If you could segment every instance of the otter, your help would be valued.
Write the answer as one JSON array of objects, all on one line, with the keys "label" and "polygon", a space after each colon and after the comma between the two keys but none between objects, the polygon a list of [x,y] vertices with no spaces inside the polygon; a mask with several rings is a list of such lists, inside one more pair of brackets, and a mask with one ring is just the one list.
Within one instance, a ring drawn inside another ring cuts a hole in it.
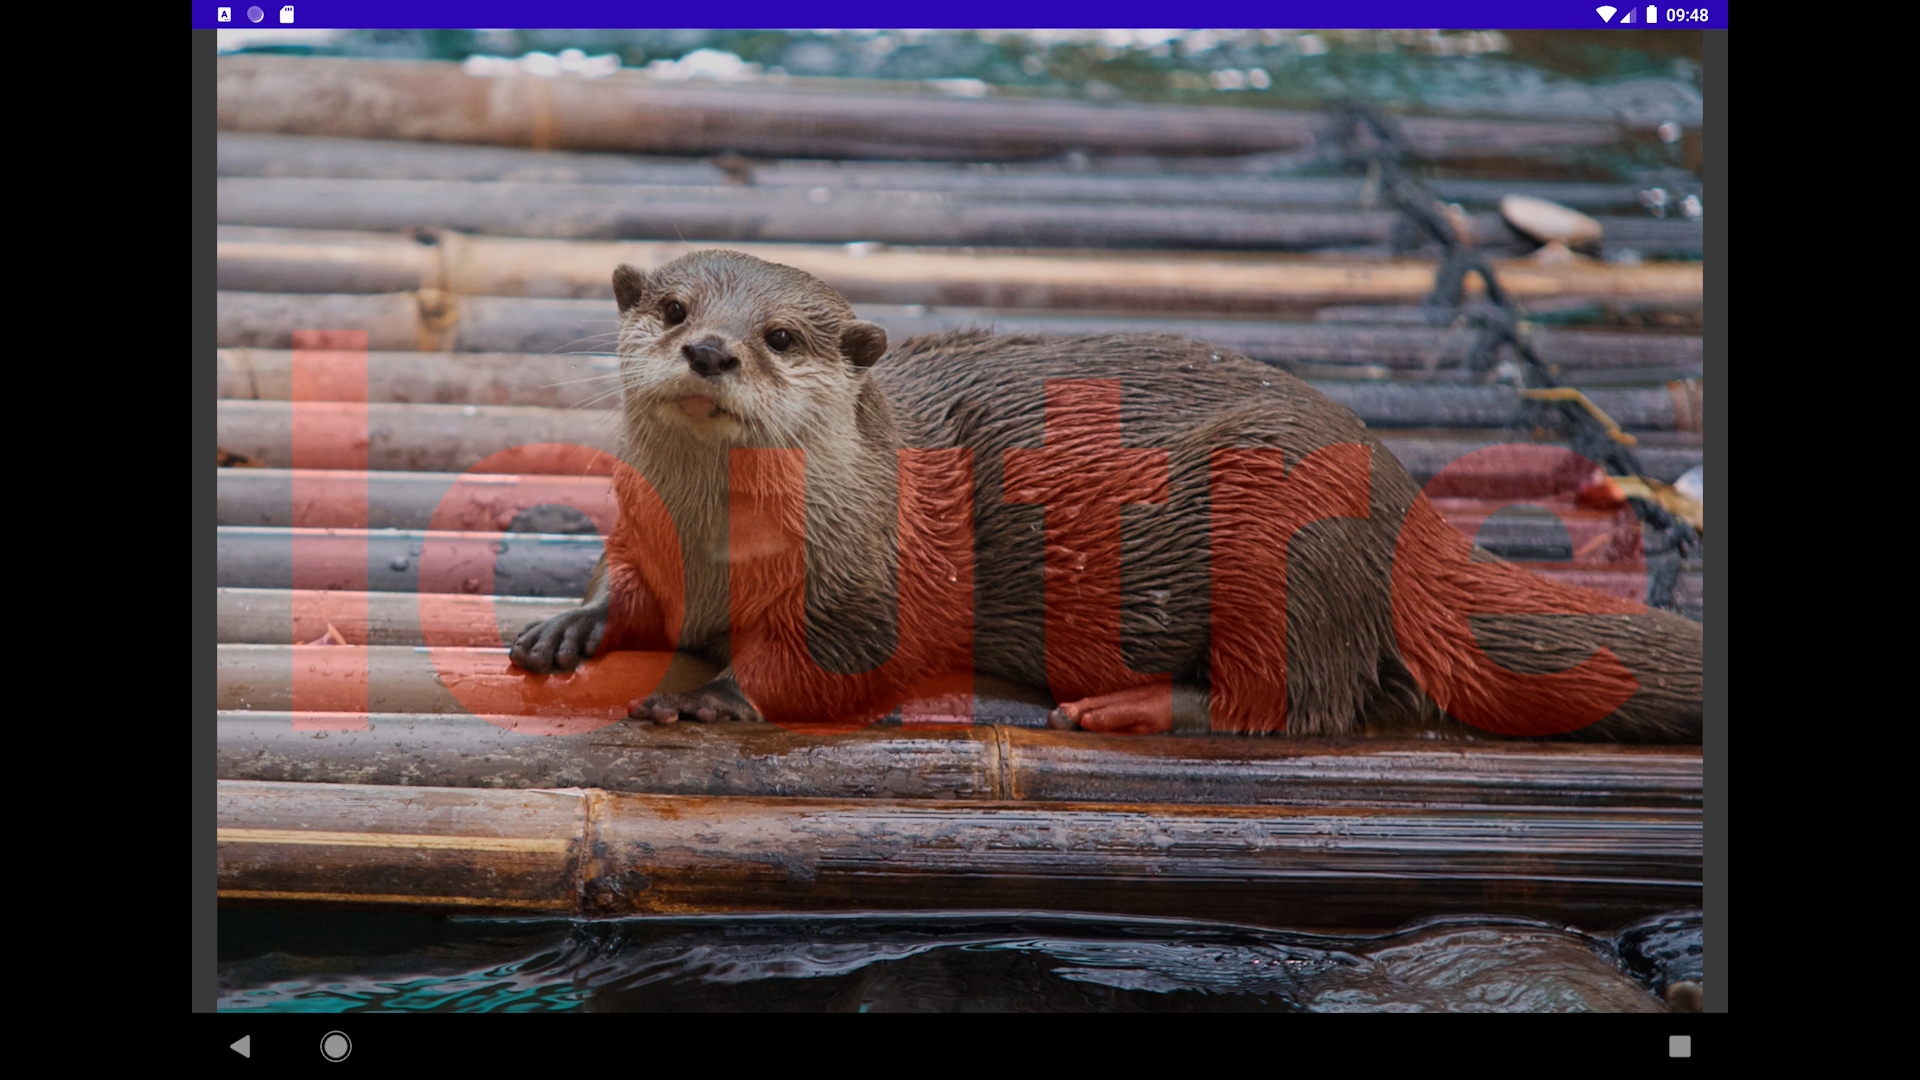
[{"label": "otter", "polygon": [[1046,338],[963,331],[913,337],[889,351],[887,335],[812,274],[738,253],[700,250],[651,271],[616,268],[625,471],[614,481],[621,514],[581,607],[525,629],[509,655],[529,672],[568,670],[605,648],[676,648],[724,669],[693,694],[654,694],[632,706],[635,720],[768,719],[788,726],[874,719],[931,676],[963,671],[1045,691],[1056,703],[1051,725],[1109,732],[1210,731],[1330,736],[1440,729],[1601,740],[1699,742],[1702,706],[1702,627],[1681,616],[1551,582],[1484,553],[1442,518],[1405,470],[1353,413],[1281,370],[1200,342],[1149,333]]}]

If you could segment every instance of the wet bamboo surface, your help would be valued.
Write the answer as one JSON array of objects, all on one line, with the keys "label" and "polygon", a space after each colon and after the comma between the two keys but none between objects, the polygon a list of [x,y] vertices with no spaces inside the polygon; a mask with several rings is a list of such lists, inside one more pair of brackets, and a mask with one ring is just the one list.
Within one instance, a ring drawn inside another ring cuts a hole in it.
[{"label": "wet bamboo surface", "polygon": [[[418,364],[435,355],[453,355],[466,364],[477,354],[548,355],[542,363],[607,355],[617,323],[610,302],[507,297],[454,297],[441,293],[331,294],[220,292],[217,301],[217,331],[223,354],[286,351],[295,328],[348,326],[366,331],[374,353],[413,353]],[[1360,323],[1271,322],[1242,318],[1147,318],[1061,313],[1008,313],[1004,310],[860,305],[855,312],[887,328],[891,340],[942,331],[983,328],[1010,334],[1168,333],[1214,343],[1259,360],[1287,367],[1309,364],[1372,366],[1400,378],[1469,379],[1462,366],[1475,341],[1471,330],[1420,326],[1426,315],[1416,308],[1374,307],[1353,313]],[[1536,330],[1555,362],[1587,381],[1608,373],[1651,380],[1700,374],[1700,338],[1692,335]],[[1387,320],[1403,315],[1411,320],[1397,324]]]},{"label": "wet bamboo surface", "polygon": [[[1460,380],[1476,335],[1468,330],[1302,324],[1238,324],[1228,321],[1068,319],[1063,317],[1017,322],[988,317],[974,323],[1011,333],[1076,333],[1159,332],[1199,338],[1288,369],[1321,368],[1336,372],[1319,381],[1393,378],[1416,386],[1419,379]],[[363,382],[366,401],[581,407],[600,401],[610,388],[618,363],[612,354],[437,353],[374,351],[364,361],[337,354],[303,352],[303,372],[309,376]],[[1671,371],[1698,379],[1702,368],[1701,341],[1697,337],[1537,331],[1541,348],[1560,358],[1562,369],[1579,369],[1587,380],[1612,370],[1643,379]],[[215,351],[219,398],[291,401],[293,352],[279,349],[229,348]],[[877,315],[904,338],[922,332],[918,324],[931,318],[890,309]],[[952,316],[953,327],[969,325],[964,314]]]},{"label": "wet bamboo surface", "polygon": [[[309,529],[220,526],[216,536],[217,587],[511,595],[555,598],[583,596],[602,545],[599,536],[417,530]],[[1600,546],[1570,559],[1513,560],[1549,578],[1564,580],[1626,599],[1644,599],[1646,584],[1645,565],[1603,561],[1612,546]],[[1483,531],[1508,542],[1513,554],[1545,554],[1554,542],[1548,527],[1502,525]],[[1683,606],[1701,602],[1696,577],[1683,577],[1677,599]],[[1600,533],[1604,544],[1613,545],[1618,534]]]},{"label": "wet bamboo surface", "polygon": [[[278,178],[223,178],[217,183],[216,218],[221,225],[379,231],[431,226],[470,234],[590,240],[644,239],[676,234],[690,242],[828,243],[851,236],[866,242],[915,245],[1283,251],[1376,249],[1388,254],[1400,215],[1394,210],[1304,209],[1140,202],[1004,201],[931,192],[503,182]],[[1700,223],[1639,216],[1597,218],[1604,231],[1598,254],[1605,257],[1627,251],[1659,258],[1699,257],[1704,237]],[[1467,233],[1476,245],[1496,253],[1523,254],[1539,246],[1494,212],[1467,216]]]},{"label": "wet bamboo surface", "polygon": [[[591,537],[607,535],[617,519],[609,481],[605,477],[255,469],[219,469],[215,491],[221,583],[233,587],[287,586],[297,580],[310,589],[350,588],[359,580],[377,582],[379,591],[439,590],[528,592],[534,595],[576,595],[600,550]],[[1643,576],[1632,563],[1640,551],[1640,525],[1628,507],[1603,510],[1580,507],[1569,494],[1518,504],[1506,499],[1437,498],[1434,503],[1454,526],[1499,558],[1534,563],[1547,572],[1592,570],[1592,585],[1611,595],[1642,596]],[[1683,604],[1698,603],[1697,582],[1683,588]]]},{"label": "wet bamboo surface", "polygon": [[[804,79],[737,88],[664,84],[635,71],[592,80],[470,76],[454,63],[228,55],[217,62],[217,123],[225,131],[488,144],[513,147],[678,155],[732,152],[753,157],[998,161],[1032,160],[1076,151],[1092,155],[1224,156],[1307,150],[1327,124],[1324,114],[1283,110],[1101,104],[1013,98],[955,99],[915,89],[887,94],[883,85],[862,80],[856,93]],[[1408,116],[1401,125],[1412,153],[1422,158],[1549,157],[1618,143],[1622,132],[1609,120],[1546,121]]]},{"label": "wet bamboo surface", "polygon": [[[609,478],[601,476],[457,474],[438,472],[381,472],[232,468],[219,470],[216,482],[216,524],[264,527],[415,529],[492,532],[609,532],[617,516]],[[563,506],[579,512],[565,516],[534,513],[541,506]]]},{"label": "wet bamboo surface", "polygon": [[650,725],[616,722],[555,737],[550,720],[516,715],[434,715],[370,712],[330,721],[285,711],[222,711],[215,720],[220,779],[522,789],[581,787],[636,793],[715,796],[1029,801],[1316,807],[1573,809],[1671,812],[1699,810],[1703,795],[1698,748],[1639,747],[1498,741],[1450,743],[1385,739],[1315,740],[1136,737],[1059,732],[1001,723],[907,730],[892,722],[838,734],[804,733],[753,723]]},{"label": "wet bamboo surface", "polygon": [[217,587],[278,588],[444,594],[493,594],[556,598],[582,597],[603,545],[598,535],[513,534],[423,530],[289,529],[222,526],[216,534]]},{"label": "wet bamboo surface", "polygon": [[[1335,304],[1420,303],[1433,285],[1433,259],[1229,254],[894,248],[864,244],[728,243],[726,247],[815,273],[854,303],[1137,312],[1256,314],[1300,313]],[[258,293],[376,294],[420,290],[464,296],[611,299],[610,269],[624,262],[648,270],[691,250],[668,228],[661,232],[672,240],[622,242],[465,235],[431,228],[404,234],[234,227],[219,229],[217,279],[223,290]],[[1554,266],[1528,258],[1497,261],[1503,286],[1524,302],[1571,297],[1697,308],[1703,281],[1699,263],[1647,263],[1631,267],[1583,260]],[[611,318],[609,306],[577,309]]]},{"label": "wet bamboo surface", "polygon": [[[372,354],[302,353],[303,400],[313,400],[312,385],[339,383],[340,400],[367,399],[388,403],[489,404],[574,408],[608,405],[618,392],[617,362],[613,357],[496,355],[474,354],[456,359],[445,354],[388,353]],[[1316,390],[1354,411],[1369,427],[1493,427],[1511,422],[1524,408],[1517,389],[1505,386],[1310,378]],[[1664,385],[1589,389],[1588,398],[1623,428],[1693,431],[1703,428],[1704,394],[1699,378]],[[217,354],[222,398],[249,400],[291,400],[293,352],[281,350],[222,349]]]},{"label": "wet bamboo surface", "polygon": [[[1207,918],[1293,929],[1382,929],[1434,914],[1524,914],[1599,927],[1699,902],[1701,766],[1698,748],[1580,746],[1505,740],[1133,738],[1037,730],[1048,703],[983,680],[970,713],[833,735],[741,724],[646,726],[620,719],[639,693],[697,687],[712,670],[665,653],[607,653],[572,673],[533,677],[510,666],[502,646],[519,628],[574,605],[611,523],[603,459],[617,428],[606,401],[613,265],[657,266],[711,241],[817,273],[898,339],[936,330],[989,325],[1001,333],[1167,332],[1210,342],[1299,373],[1382,431],[1389,450],[1424,481],[1466,451],[1517,440],[1515,396],[1464,371],[1476,332],[1425,322],[1432,253],[1384,258],[1393,227],[1360,178],[1285,175],[1320,156],[1321,113],[944,97],[849,86],[675,87],[629,72],[598,80],[469,77],[453,65],[239,56],[220,59],[219,444],[271,466],[219,472],[217,715],[222,903],[577,915],[1011,908]],[[1502,282],[1535,313],[1659,330],[1530,328],[1544,356],[1636,435],[1650,476],[1667,481],[1701,460],[1700,336],[1701,265],[1500,258]],[[1623,137],[1613,122],[1421,117],[1402,122],[1415,155],[1484,172],[1497,161],[1524,180],[1437,179],[1435,194],[1464,203],[1476,238],[1496,257],[1527,248],[1489,210],[1507,193],[1549,198],[1607,219],[1606,252],[1694,254],[1701,228],[1636,211],[1640,185],[1570,183],[1572,162]],[[1645,571],[1611,561],[1638,533],[1622,514],[1573,508],[1573,479],[1517,455],[1454,475],[1433,495],[1450,520],[1504,556],[1558,561],[1541,573],[1618,595],[1645,597]],[[365,329],[369,358],[307,356],[295,393],[292,330]],[[1515,498],[1545,499],[1564,519],[1494,513]],[[1698,617],[1701,575],[1686,573],[1678,597]]]},{"label": "wet bamboo surface", "polygon": [[[505,406],[221,400],[215,412],[219,445],[275,468],[294,468],[293,432],[297,424],[306,440],[299,468],[580,475],[595,471],[592,451],[615,452],[619,419],[616,410]],[[1382,433],[1381,443],[1418,479],[1430,478],[1463,455],[1492,446],[1507,446],[1526,440],[1512,431],[1404,429]],[[1668,483],[1702,460],[1701,442],[1696,433],[1674,432],[1663,442],[1645,436],[1636,450],[1648,476]],[[1552,485],[1536,494],[1552,494]]]},{"label": "wet bamboo surface", "polygon": [[[1287,207],[1359,208],[1368,198],[1365,178],[1273,175],[1269,165],[1241,156],[1206,159],[1094,159],[1000,164],[929,162],[678,158],[531,150],[510,147],[225,132],[216,143],[216,169],[221,177],[477,181],[815,190],[924,191],[1007,199],[1067,199],[1079,202],[1131,202],[1252,204]],[[1510,193],[1524,195],[1591,212],[1639,208],[1644,183],[1454,179],[1428,180],[1437,198],[1470,205],[1491,206]]]},{"label": "wet bamboo surface", "polygon": [[216,649],[216,699],[218,709],[346,714],[380,712],[429,715],[496,714],[551,721],[555,731],[573,732],[626,717],[633,702],[655,691],[681,693],[693,691],[719,672],[714,666],[675,654],[617,650],[584,663],[576,671],[534,676],[510,663],[505,648],[366,646],[222,645]]},{"label": "wet bamboo surface", "polygon": [[350,645],[409,646],[435,645],[498,648],[524,627],[576,607],[578,598],[548,598],[438,593],[423,600],[421,594],[351,590],[307,590],[221,587],[216,589],[216,640],[220,643],[295,645],[323,639],[332,627]]},{"label": "wet bamboo surface", "polygon": [[[263,587],[225,586],[216,589],[216,640],[222,644],[296,645],[319,641],[333,628],[349,645],[502,647],[524,627],[575,607],[578,598],[456,593],[375,592],[351,589],[298,589]],[[1645,578],[1630,569],[1535,569],[1548,577],[1613,595],[1644,598]],[[1703,578],[1697,570],[1681,574],[1676,590],[1681,612],[1699,620],[1704,609]]]},{"label": "wet bamboo surface", "polygon": [[[608,533],[617,519],[608,477],[382,472],[248,468],[219,470],[216,483],[216,524],[246,527],[425,530],[497,533]],[[1571,496],[1559,496],[1524,515],[1500,513],[1508,506],[1503,500],[1442,498],[1435,503],[1450,521],[1489,550],[1508,558],[1549,559],[1533,553],[1569,549],[1562,561],[1604,562],[1627,554],[1641,528],[1628,507],[1604,510],[1579,507]],[[508,542],[512,537],[496,535],[491,543]]]},{"label": "wet bamboo surface", "polygon": [[1695,811],[1153,805],[1097,803],[725,797],[629,794],[593,789],[528,790],[224,781],[218,786],[218,885],[221,902],[593,915],[914,909],[937,897],[944,910],[1053,910],[1175,916],[1299,929],[1386,928],[1433,913],[1552,915],[1583,925],[1613,925],[1699,901],[1700,817]]}]

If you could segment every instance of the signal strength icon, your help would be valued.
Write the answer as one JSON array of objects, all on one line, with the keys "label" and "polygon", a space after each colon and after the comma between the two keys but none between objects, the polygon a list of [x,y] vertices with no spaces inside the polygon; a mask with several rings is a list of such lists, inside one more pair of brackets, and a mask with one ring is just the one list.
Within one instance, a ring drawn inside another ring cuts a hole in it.
[{"label": "signal strength icon", "polygon": [[1596,10],[1605,23],[1610,23],[1612,18],[1618,9],[1612,6],[1600,6]]},{"label": "signal strength icon", "polygon": [[1621,19],[1621,25],[1632,24],[1636,22],[1637,9],[1630,8]]}]

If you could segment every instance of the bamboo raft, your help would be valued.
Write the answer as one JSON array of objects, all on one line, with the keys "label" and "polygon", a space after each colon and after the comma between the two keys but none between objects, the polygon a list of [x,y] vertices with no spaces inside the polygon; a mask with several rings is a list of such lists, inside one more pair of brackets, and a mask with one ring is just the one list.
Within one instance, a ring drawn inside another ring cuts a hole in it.
[{"label": "bamboo raft", "polygon": [[[609,653],[568,674],[532,677],[509,666],[503,645],[522,627],[576,603],[614,514],[602,459],[616,428],[603,400],[614,317],[608,280],[615,263],[655,266],[713,241],[816,273],[894,337],[974,325],[1009,333],[1167,332],[1209,341],[1302,376],[1361,416],[1422,481],[1448,470],[1436,504],[1493,552],[1612,595],[1645,598],[1632,513],[1576,507],[1571,476],[1545,473],[1525,453],[1449,470],[1465,452],[1518,441],[1519,395],[1468,370],[1477,332],[1426,323],[1418,308],[1435,282],[1431,252],[1396,250],[1394,224],[1357,177],[1300,176],[1324,117],[1276,110],[984,100],[795,80],[777,90],[668,86],[630,72],[599,80],[470,77],[455,65],[239,56],[219,60],[218,433],[222,451],[251,466],[219,469],[216,632],[219,891],[222,904],[564,915],[1014,908],[1203,918],[1297,929],[1377,929],[1441,913],[1530,915],[1601,927],[1700,902],[1700,749],[1584,746],[1499,740],[1130,738],[1044,731],[1045,701],[982,681],[968,710],[950,703],[830,735],[755,725],[641,727],[617,719],[649,687],[695,687],[712,672],[661,653]],[[1700,225],[1639,216],[1636,185],[1582,179],[1566,163],[1621,138],[1611,123],[1426,116],[1404,121],[1411,149],[1429,163],[1524,163],[1525,179],[1437,176],[1513,294],[1536,310],[1604,314],[1615,326],[1533,327],[1534,345],[1633,437],[1650,478],[1670,482],[1703,456]],[[1643,261],[1542,263],[1491,209],[1507,193],[1582,207],[1605,223],[1604,255],[1632,249]],[[298,332],[353,330],[367,351],[294,349]],[[1678,605],[1698,619],[1705,602],[1698,567],[1681,576]]]}]

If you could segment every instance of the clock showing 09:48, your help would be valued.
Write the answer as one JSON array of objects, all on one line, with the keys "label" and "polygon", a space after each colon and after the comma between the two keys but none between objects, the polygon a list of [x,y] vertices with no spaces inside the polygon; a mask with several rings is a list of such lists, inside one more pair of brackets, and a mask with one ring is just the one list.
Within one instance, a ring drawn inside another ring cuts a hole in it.
[{"label": "clock showing 09:48", "polygon": [[1671,23],[1696,22],[1696,23],[1705,22],[1710,19],[1710,11],[1706,9],[1668,9],[1665,13],[1666,20]]}]

